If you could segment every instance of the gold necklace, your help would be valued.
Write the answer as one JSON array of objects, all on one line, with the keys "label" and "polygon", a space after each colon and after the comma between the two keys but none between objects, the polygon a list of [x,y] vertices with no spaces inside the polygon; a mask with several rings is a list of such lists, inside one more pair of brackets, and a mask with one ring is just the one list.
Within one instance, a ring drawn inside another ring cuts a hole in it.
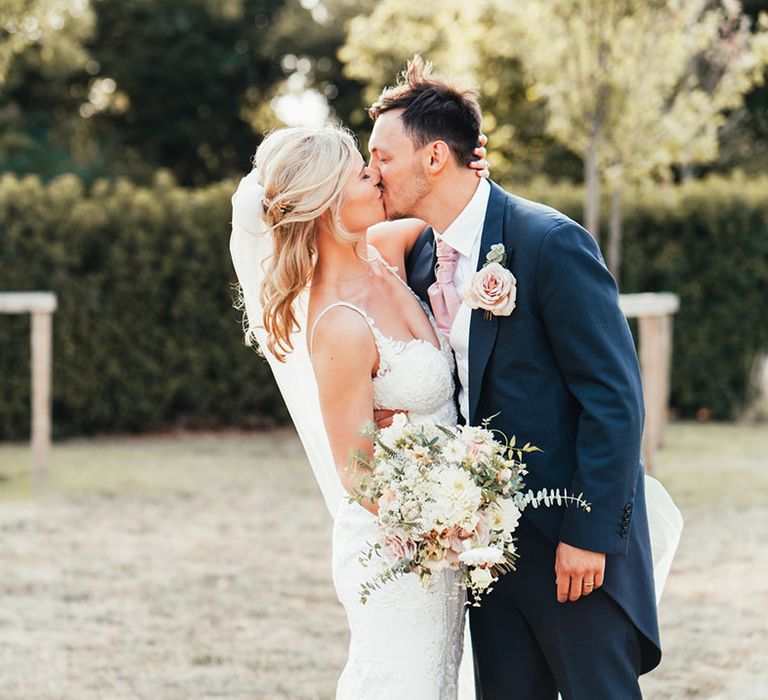
[{"label": "gold necklace", "polygon": [[353,281],[361,279],[372,276],[372,270],[370,269],[363,274],[347,278],[337,277],[332,277],[326,276],[322,277],[319,281],[315,282],[313,281],[309,286],[314,286],[319,283],[326,281],[343,282]]}]

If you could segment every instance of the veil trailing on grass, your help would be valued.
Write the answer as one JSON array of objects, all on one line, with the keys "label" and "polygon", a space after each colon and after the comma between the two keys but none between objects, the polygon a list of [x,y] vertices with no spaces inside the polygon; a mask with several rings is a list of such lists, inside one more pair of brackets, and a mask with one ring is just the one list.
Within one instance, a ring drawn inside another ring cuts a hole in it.
[{"label": "veil trailing on grass", "polygon": [[283,364],[267,349],[267,335],[262,324],[263,310],[259,299],[265,266],[272,253],[272,239],[270,231],[263,219],[262,198],[265,192],[259,181],[258,173],[254,168],[240,183],[232,198],[232,231],[230,241],[230,251],[234,267],[240,284],[245,315],[246,344],[251,345],[256,342],[269,364],[302,443],[329,512],[334,516],[345,494],[337,473],[322,418],[316,382],[306,343],[306,328],[308,289],[294,303],[299,329],[292,337],[294,351],[288,354]]}]

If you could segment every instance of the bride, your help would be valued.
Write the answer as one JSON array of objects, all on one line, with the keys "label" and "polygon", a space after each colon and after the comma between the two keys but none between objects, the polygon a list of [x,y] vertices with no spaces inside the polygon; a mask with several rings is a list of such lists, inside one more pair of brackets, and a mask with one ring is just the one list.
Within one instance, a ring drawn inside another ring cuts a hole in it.
[{"label": "bride", "polygon": [[[440,572],[433,590],[425,591],[415,576],[408,575],[382,588],[364,606],[359,599],[360,585],[375,573],[357,561],[367,542],[376,541],[375,504],[352,504],[345,495],[354,490],[359,474],[355,457],[360,451],[372,455],[372,438],[361,435],[361,425],[373,421],[374,409],[395,407],[409,411],[409,420],[456,424],[452,352],[429,314],[401,276],[408,248],[425,226],[414,219],[386,224],[377,176],[365,164],[350,134],[338,128],[311,130],[296,128],[272,132],[258,148],[255,159],[256,193],[236,193],[232,254],[246,304],[246,339],[257,340],[274,367],[284,395],[305,442],[328,506],[334,516],[332,570],[338,597],[347,612],[351,633],[348,661],[338,684],[337,699],[395,698],[456,699],[464,620],[464,597],[455,593],[452,572]],[[264,212],[250,221],[237,220],[238,203],[243,196],[253,197]],[[262,217],[268,235],[237,234],[238,224],[258,229]],[[321,413],[331,455],[323,455],[323,437],[315,430]],[[305,358],[308,352],[315,381],[310,379]],[[388,258],[384,258],[371,241],[379,241]],[[281,372],[280,363],[300,374]],[[480,173],[484,161],[474,164]]]},{"label": "bride", "polygon": [[[413,219],[386,223],[376,172],[367,168],[349,132],[331,127],[318,130],[295,128],[273,132],[258,146],[254,170],[244,179],[233,198],[233,230],[230,249],[243,294],[246,343],[256,342],[267,357],[305,448],[334,523],[332,538],[332,572],[337,594],[346,611],[351,633],[348,661],[338,682],[336,700],[362,700],[380,698],[456,699],[464,629],[464,598],[454,592],[452,572],[439,572],[434,589],[425,592],[414,575],[406,575],[376,592],[364,606],[359,599],[360,584],[375,573],[357,560],[367,543],[377,540],[374,503],[360,505],[347,499],[360,476],[356,455],[372,453],[372,439],[361,434],[360,426],[373,420],[376,408],[407,409],[410,420],[455,423],[454,360],[449,346],[427,308],[409,288],[403,276],[404,260],[425,223]],[[463,696],[473,697],[471,670],[462,671]],[[472,166],[483,176],[485,161],[477,161]]]}]

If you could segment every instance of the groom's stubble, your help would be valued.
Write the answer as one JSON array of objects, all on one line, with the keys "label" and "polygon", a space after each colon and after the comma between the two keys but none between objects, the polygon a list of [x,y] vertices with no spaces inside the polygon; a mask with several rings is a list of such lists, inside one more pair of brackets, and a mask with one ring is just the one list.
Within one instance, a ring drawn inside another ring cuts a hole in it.
[{"label": "groom's stubble", "polygon": [[420,213],[420,206],[424,199],[429,196],[430,187],[421,165],[417,160],[413,166],[409,175],[404,181],[393,188],[382,181],[380,186],[382,190],[385,214],[388,221],[408,218],[424,218]]}]

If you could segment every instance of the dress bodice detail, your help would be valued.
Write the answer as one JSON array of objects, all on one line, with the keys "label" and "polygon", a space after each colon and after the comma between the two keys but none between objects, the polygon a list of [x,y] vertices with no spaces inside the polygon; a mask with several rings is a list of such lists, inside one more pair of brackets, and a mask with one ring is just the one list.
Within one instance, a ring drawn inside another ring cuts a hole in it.
[{"label": "dress bodice detail", "polygon": [[378,354],[378,368],[373,379],[374,409],[401,409],[407,411],[412,423],[432,421],[454,426],[457,417],[454,396],[454,359],[448,340],[439,332],[434,318],[427,304],[416,295],[398,274],[397,269],[379,258],[380,263],[395,276],[420,304],[428,318],[439,343],[439,348],[431,340],[419,338],[404,340],[396,339],[384,334],[370,315],[360,307],[347,301],[337,301],[324,308],[315,320],[310,337],[310,353],[313,347],[315,330],[320,319],[333,308],[342,307],[349,308],[361,315],[367,322],[372,334]]}]

